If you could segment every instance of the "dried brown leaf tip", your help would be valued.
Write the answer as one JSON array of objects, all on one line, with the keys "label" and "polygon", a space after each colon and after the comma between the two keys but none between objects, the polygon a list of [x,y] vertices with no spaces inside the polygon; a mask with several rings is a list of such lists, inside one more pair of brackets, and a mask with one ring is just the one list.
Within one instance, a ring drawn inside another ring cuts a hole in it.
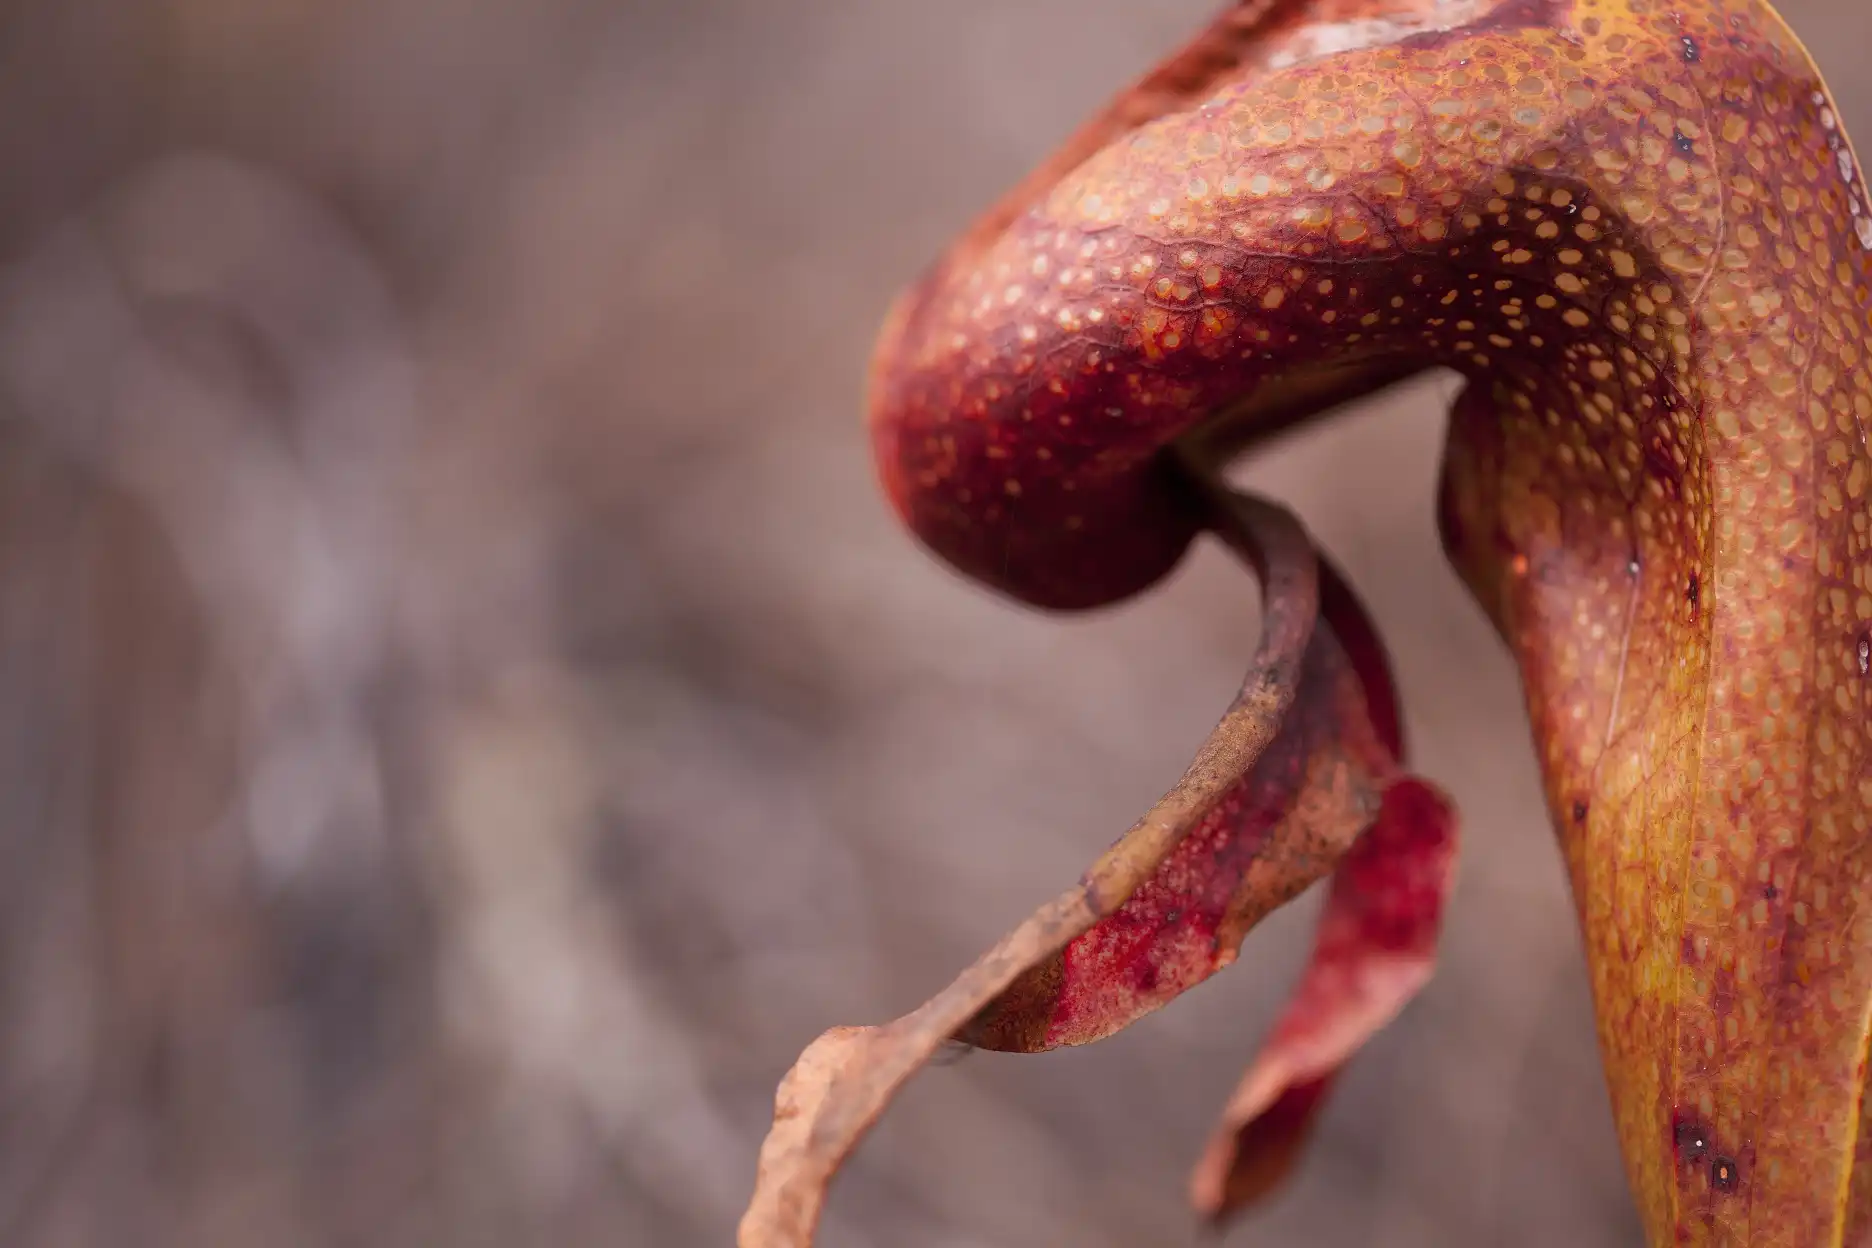
[{"label": "dried brown leaf tip", "polygon": [[1106,1036],[1229,963],[1251,924],[1317,877],[1334,878],[1316,952],[1292,1004],[1234,1097],[1192,1183],[1198,1209],[1219,1216],[1268,1190],[1289,1167],[1338,1066],[1424,982],[1451,873],[1455,818],[1436,791],[1404,774],[1383,653],[1352,597],[1281,513],[1207,485],[1220,460],[1341,400],[1431,366],[1460,371],[1438,507],[1447,550],[1521,665],[1552,811],[1583,921],[1604,1059],[1628,1174],[1652,1244],[1849,1245],[1872,1238],[1872,1130],[1862,1129],[1872,945],[1858,919],[1872,894],[1871,521],[1866,423],[1872,416],[1872,199],[1824,84],[1795,36],[1761,0],[1259,0],[1239,5],[1103,112],[961,239],[894,309],[875,362],[871,423],[885,487],[915,534],[954,566],[1026,602],[1061,609],[1110,603],[1158,581],[1203,530],[1239,546],[1263,574],[1269,621],[1254,673],[1188,776],[1085,877],[921,1010],[879,1029],[829,1032],[788,1076],[742,1244],[806,1245],[833,1169],[898,1086],[947,1038],[1027,1052]]}]

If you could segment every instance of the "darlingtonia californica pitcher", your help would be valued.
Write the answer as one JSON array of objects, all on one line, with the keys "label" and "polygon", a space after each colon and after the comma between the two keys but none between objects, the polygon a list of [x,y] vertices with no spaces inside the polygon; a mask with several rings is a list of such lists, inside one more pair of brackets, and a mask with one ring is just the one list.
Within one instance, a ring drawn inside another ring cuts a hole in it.
[{"label": "darlingtonia californica pitcher", "polygon": [[1248,680],[1182,780],[1085,874],[923,1007],[880,1028],[833,1028],[786,1077],[740,1243],[746,1248],[808,1245],[831,1174],[893,1093],[945,1040],[1027,1053],[1105,1037],[1229,963],[1254,922],[1322,876],[1332,879],[1312,962],[1231,1101],[1191,1181],[1198,1211],[1219,1218],[1263,1194],[1288,1170],[1342,1063],[1426,980],[1455,858],[1455,813],[1434,785],[1407,773],[1384,651],[1356,599],[1285,511],[1219,484],[1225,461],[1337,404],[1428,368],[1459,372],[1437,502],[1445,549],[1517,660],[1581,925],[1623,1160],[1650,1243],[1797,1247],[1872,1244],[1872,1135],[1864,1095],[1872,989],[1872,450],[1872,197],[1824,82],[1797,38],[1764,0],[1245,0],[1107,107],[958,241],[895,305],[875,358],[869,424],[885,489],[917,538],[960,571],[1037,608],[1094,608],[1149,589],[1206,533],[1238,549],[1264,586],[1264,631]]}]

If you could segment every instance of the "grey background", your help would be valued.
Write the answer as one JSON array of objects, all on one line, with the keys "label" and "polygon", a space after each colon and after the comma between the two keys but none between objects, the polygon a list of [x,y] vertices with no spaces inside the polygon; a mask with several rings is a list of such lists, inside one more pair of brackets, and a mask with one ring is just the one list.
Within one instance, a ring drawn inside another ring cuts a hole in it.
[{"label": "grey background", "polygon": [[[702,1245],[730,1243],[779,1074],[825,1025],[883,1020],[913,1005],[1081,867],[1174,777],[1236,683],[1257,631],[1251,585],[1212,548],[1147,600],[1072,621],[1031,616],[958,581],[915,550],[878,498],[858,417],[869,339],[893,290],[1110,92],[1198,26],[1210,0],[794,0],[652,4],[621,0],[15,0],[0,24],[0,998],[0,1243],[11,1245]],[[1437,552],[1429,505],[1446,382],[1431,378],[1267,455],[1243,479],[1296,505],[1366,596],[1394,649],[1419,768],[1455,791],[1468,837],[1439,979],[1352,1067],[1293,1188],[1227,1237],[1237,1245],[1635,1245],[1598,1070],[1582,970],[1510,666]],[[1036,1059],[976,1054],[920,1076],[835,1189],[826,1248],[1200,1243],[1182,1204],[1186,1167],[1298,969],[1316,898],[1254,933],[1237,968],[1106,1044]],[[1872,11],[1856,0],[1788,0],[1861,135],[1872,135]]]}]

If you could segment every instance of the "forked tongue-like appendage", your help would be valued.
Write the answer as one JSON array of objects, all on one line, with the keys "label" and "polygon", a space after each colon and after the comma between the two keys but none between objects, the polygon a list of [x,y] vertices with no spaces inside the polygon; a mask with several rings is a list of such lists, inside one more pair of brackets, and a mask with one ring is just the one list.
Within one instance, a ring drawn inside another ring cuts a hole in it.
[{"label": "forked tongue-like appendage", "polygon": [[1279,1036],[1274,1047],[1306,1055],[1280,1067],[1274,1097],[1238,1116],[1243,1146],[1217,1163],[1222,1173],[1255,1173],[1293,1152],[1320,1100],[1310,1096],[1304,1112],[1267,1114],[1287,1086],[1321,1081],[1423,981],[1453,846],[1454,819],[1436,790],[1398,770],[1396,718],[1388,676],[1360,608],[1316,555],[1298,523],[1277,507],[1226,490],[1191,488],[1212,509],[1214,529],[1258,568],[1265,597],[1263,637],[1248,678],[1181,781],[1089,870],[1078,886],[1042,908],[925,1006],[881,1028],[834,1028],[811,1045],[781,1086],[753,1202],[741,1226],[742,1248],[809,1244],[832,1174],[898,1088],[951,1038],[984,1047],[1030,1051],[1100,1039],[1151,1011],[1231,962],[1248,926],[1343,862],[1317,960],[1345,973],[1329,991],[1304,994],[1296,1009],[1335,1037],[1323,1043]]}]

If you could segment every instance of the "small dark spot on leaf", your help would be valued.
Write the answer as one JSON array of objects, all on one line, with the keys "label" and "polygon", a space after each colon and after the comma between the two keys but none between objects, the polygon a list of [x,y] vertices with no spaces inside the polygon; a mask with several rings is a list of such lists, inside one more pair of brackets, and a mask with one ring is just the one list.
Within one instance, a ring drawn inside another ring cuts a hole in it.
[{"label": "small dark spot on leaf", "polygon": [[1872,670],[1872,633],[1862,631],[1858,639],[1856,648],[1858,668],[1862,677]]},{"label": "small dark spot on leaf", "polygon": [[1575,800],[1572,809],[1572,817],[1576,823],[1585,821],[1588,813],[1588,804],[1583,800]]},{"label": "small dark spot on leaf", "polygon": [[1707,1129],[1701,1124],[1693,1120],[1685,1119],[1677,1122],[1674,1129],[1674,1140],[1680,1155],[1683,1159],[1694,1164],[1700,1164],[1709,1151],[1709,1138]]},{"label": "small dark spot on leaf", "polygon": [[1681,154],[1688,155],[1694,153],[1694,145],[1691,139],[1680,131],[1673,131],[1673,141],[1677,149]]},{"label": "small dark spot on leaf", "polygon": [[1685,600],[1692,609],[1693,614],[1699,605],[1700,593],[1700,579],[1698,573],[1691,573],[1688,579],[1685,592]]},{"label": "small dark spot on leaf", "polygon": [[1712,1162],[1710,1174],[1712,1187],[1721,1192],[1734,1192],[1739,1185],[1740,1177],[1738,1164],[1732,1159],[1719,1157]]},{"label": "small dark spot on leaf", "polygon": [[1778,896],[1778,889],[1772,884],[1768,884],[1763,887],[1762,894],[1765,900],[1775,900]]},{"label": "small dark spot on leaf", "polygon": [[1681,39],[1683,60],[1687,63],[1695,64],[1700,60],[1700,48],[1693,36],[1685,35]]}]

